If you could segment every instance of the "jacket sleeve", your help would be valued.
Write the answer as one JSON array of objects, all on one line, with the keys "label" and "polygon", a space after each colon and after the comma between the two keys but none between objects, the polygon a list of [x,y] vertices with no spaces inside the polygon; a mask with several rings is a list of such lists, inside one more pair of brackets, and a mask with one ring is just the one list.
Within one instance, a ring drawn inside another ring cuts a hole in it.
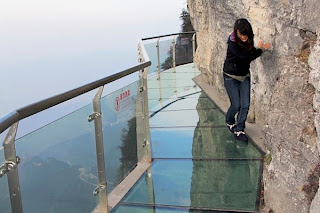
[{"label": "jacket sleeve", "polygon": [[243,47],[241,47],[237,44],[233,42],[230,42],[228,46],[229,51],[237,58],[241,60],[244,60],[250,62],[254,60],[260,56],[261,56],[263,50],[254,48],[253,49],[249,51],[247,48]]}]

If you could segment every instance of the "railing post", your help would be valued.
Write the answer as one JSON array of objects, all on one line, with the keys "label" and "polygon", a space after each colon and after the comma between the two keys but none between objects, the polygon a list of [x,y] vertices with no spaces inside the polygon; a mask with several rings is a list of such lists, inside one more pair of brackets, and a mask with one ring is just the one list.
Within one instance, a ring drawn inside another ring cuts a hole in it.
[{"label": "railing post", "polygon": [[163,100],[162,99],[161,81],[161,77],[160,73],[161,71],[160,56],[160,38],[158,38],[157,43],[157,61],[158,67],[157,65],[158,71],[158,79],[157,77],[159,88],[159,101]]},{"label": "railing post", "polygon": [[100,211],[103,212],[108,212],[107,190],[106,174],[105,167],[104,151],[103,142],[102,120],[101,117],[101,105],[100,101],[104,86],[101,86],[95,96],[93,100],[93,106],[94,114],[90,115],[88,120],[90,121],[94,120],[95,132],[96,148],[97,162],[98,174],[99,186],[95,189],[94,194],[95,195],[99,194],[100,202]]},{"label": "railing post", "polygon": [[9,189],[11,205],[12,212],[15,213],[22,213],[23,211],[22,203],[20,186],[18,172],[18,168],[17,166],[20,161],[19,157],[16,156],[15,143],[15,139],[17,131],[18,126],[18,122],[14,123],[9,130],[3,143],[4,153],[5,157],[5,161],[7,169],[7,177]]},{"label": "railing post", "polygon": [[[138,157],[138,161],[141,162],[141,161],[150,163],[151,162],[151,158],[150,135],[149,116],[148,95],[147,76],[149,71],[149,67],[146,68],[140,71],[139,76],[139,87],[137,103],[137,116],[138,114],[137,123],[137,138],[138,136],[137,143]],[[145,61],[145,60],[143,52],[142,42],[141,42],[138,47],[139,57],[139,62],[141,62]]]},{"label": "railing post", "polygon": [[194,77],[196,76],[196,72],[194,59],[195,53],[195,38],[196,34],[194,33],[192,37],[192,41],[193,53],[192,58],[193,56],[193,63]]},{"label": "railing post", "polygon": [[147,71],[140,71],[139,89],[138,93],[139,91],[137,102],[137,146],[138,158],[138,162],[145,162],[150,163],[151,161],[151,157],[150,136],[149,115],[148,104],[147,89],[146,91],[147,85],[145,82],[143,74]]},{"label": "railing post", "polygon": [[151,155],[150,138],[150,134],[149,115],[148,96],[147,76],[149,69],[149,67],[148,67],[144,69],[142,75],[142,81],[143,85],[142,98],[143,102],[142,103],[143,118],[145,133],[145,144],[147,152],[146,161],[146,162],[150,163],[151,161]]},{"label": "railing post", "polygon": [[174,81],[174,85],[175,89],[174,92],[176,96],[177,94],[176,78],[176,42],[175,35],[172,42],[172,54],[173,62],[172,60],[173,65]]},{"label": "railing post", "polygon": [[157,46],[157,66],[158,76],[158,80],[160,80],[160,73],[161,69],[160,58],[160,38],[158,38],[156,48]]},{"label": "railing post", "polygon": [[[142,77],[143,73],[140,69],[139,74],[139,82],[137,94],[136,107],[136,112],[137,118],[136,122],[137,142],[137,154],[138,162],[142,162],[144,160],[145,152],[144,148],[145,138],[145,133],[144,131],[145,125],[143,121],[143,115],[144,117],[143,110],[143,99],[142,92],[143,88]],[[141,54],[140,51],[139,54]],[[140,57],[139,60],[141,60]]]},{"label": "railing post", "polygon": [[174,56],[176,56],[175,52],[176,54],[176,48],[175,35],[172,42],[172,59],[174,74],[176,71],[176,57]]}]

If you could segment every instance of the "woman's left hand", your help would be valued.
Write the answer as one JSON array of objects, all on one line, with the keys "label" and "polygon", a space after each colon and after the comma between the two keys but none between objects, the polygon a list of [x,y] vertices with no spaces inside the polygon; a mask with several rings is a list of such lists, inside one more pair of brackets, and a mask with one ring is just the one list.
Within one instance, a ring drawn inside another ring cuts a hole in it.
[{"label": "woman's left hand", "polygon": [[271,48],[271,43],[266,43],[264,44],[263,44],[262,48],[265,50],[267,50]]},{"label": "woman's left hand", "polygon": [[265,43],[261,40],[260,40],[257,46],[258,48],[263,50],[267,50],[271,48],[271,43],[267,43],[263,44]]}]

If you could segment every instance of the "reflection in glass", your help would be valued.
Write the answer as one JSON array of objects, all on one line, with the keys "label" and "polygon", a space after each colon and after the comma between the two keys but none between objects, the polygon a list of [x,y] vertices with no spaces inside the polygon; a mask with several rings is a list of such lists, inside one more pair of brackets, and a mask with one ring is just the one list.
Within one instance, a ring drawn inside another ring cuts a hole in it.
[{"label": "reflection in glass", "polygon": [[[250,172],[251,167],[260,168],[260,161],[252,161],[250,167],[247,161],[237,160],[224,161],[210,160],[205,161],[195,160],[155,160],[152,166],[141,178],[137,184],[132,188],[130,192],[123,200],[124,203],[148,204],[165,205],[180,206],[196,208],[205,208],[231,210],[235,209],[240,210],[255,210],[256,206],[256,200],[259,177],[258,173],[252,175]],[[150,194],[150,187],[154,191]],[[152,200],[150,196],[154,196]]]},{"label": "reflection in glass", "polygon": [[104,97],[101,100],[102,123],[103,127],[104,149],[107,183],[108,184],[107,188],[108,192],[115,188],[118,184],[137,164],[137,144],[136,121],[136,115],[135,117],[138,86],[137,81]]},{"label": "reflection in glass", "polygon": [[19,166],[19,175],[24,212],[88,212],[93,210],[97,204],[97,197],[94,197],[92,193],[98,183],[97,174],[94,131],[93,123],[87,120],[89,115],[92,114],[92,105],[88,105],[70,114],[15,141],[17,154],[21,159]]},{"label": "reflection in glass", "polygon": [[[203,162],[198,160],[193,160],[193,166],[190,197],[191,206],[211,206],[216,209],[256,210],[256,204],[257,192],[259,184],[259,178],[260,160],[253,161],[243,160],[233,160],[239,158],[245,159],[252,158],[261,158],[261,153],[252,144],[235,141],[232,135],[227,128],[214,128],[209,131],[201,126],[205,125],[209,122],[216,122],[217,112],[223,116],[219,122],[224,122],[224,116],[220,111],[211,111],[197,110],[199,115],[199,121],[194,134],[192,149],[193,159],[199,158],[208,158],[208,157],[225,159],[226,160],[215,161],[215,160]],[[203,108],[207,103],[199,98],[197,108]]]},{"label": "reflection in glass", "polygon": [[259,170],[261,161],[251,161],[249,165],[248,161],[242,160],[224,160],[222,161],[206,161],[205,163],[201,161],[193,161],[193,166],[191,186],[190,197],[190,205],[193,207],[201,206],[215,209],[236,210],[256,210],[256,204],[259,181],[259,172],[254,172]]},{"label": "reflection in glass", "polygon": [[[234,160],[236,159],[261,158],[261,153],[252,144],[235,141],[232,135],[227,128],[215,128],[208,130],[205,128],[200,128],[209,122],[213,124],[217,122],[224,123],[224,115],[218,110],[198,110],[199,120],[194,135],[192,149],[192,153],[193,159],[204,158],[219,158],[225,160],[209,160],[205,162],[198,160],[193,160],[193,167],[190,196],[191,206],[196,206],[211,207],[215,209],[238,210],[256,210],[257,193],[259,185],[260,168],[261,164],[260,160],[251,161],[245,160]],[[208,103],[202,99],[198,100],[197,108],[204,108]],[[220,119],[217,119],[219,114],[221,114]]]},{"label": "reflection in glass", "polygon": [[[199,99],[197,105],[197,112],[199,119],[196,127],[194,133],[192,153],[193,153],[193,158],[223,158],[227,159],[238,158],[260,158],[262,155],[260,151],[254,146],[251,140],[247,143],[239,141],[235,141],[233,135],[225,126],[225,116],[219,109],[214,109],[202,110],[211,106],[212,102],[208,99]],[[201,128],[204,126],[223,126],[220,128]],[[202,94],[200,97],[204,95]]]}]

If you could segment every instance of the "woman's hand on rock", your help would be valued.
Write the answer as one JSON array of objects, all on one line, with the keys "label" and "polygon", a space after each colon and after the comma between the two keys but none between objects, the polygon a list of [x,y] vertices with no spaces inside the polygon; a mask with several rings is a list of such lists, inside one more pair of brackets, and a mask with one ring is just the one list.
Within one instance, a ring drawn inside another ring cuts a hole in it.
[{"label": "woman's hand on rock", "polygon": [[265,50],[267,50],[271,48],[271,43],[266,43],[261,47]]},{"label": "woman's hand on rock", "polygon": [[271,48],[271,43],[264,43],[261,39],[261,42],[260,40],[257,46],[259,48],[263,50],[267,50]]},{"label": "woman's hand on rock", "polygon": [[257,46],[260,50],[261,49],[263,45],[263,41],[261,40],[260,40]]}]

